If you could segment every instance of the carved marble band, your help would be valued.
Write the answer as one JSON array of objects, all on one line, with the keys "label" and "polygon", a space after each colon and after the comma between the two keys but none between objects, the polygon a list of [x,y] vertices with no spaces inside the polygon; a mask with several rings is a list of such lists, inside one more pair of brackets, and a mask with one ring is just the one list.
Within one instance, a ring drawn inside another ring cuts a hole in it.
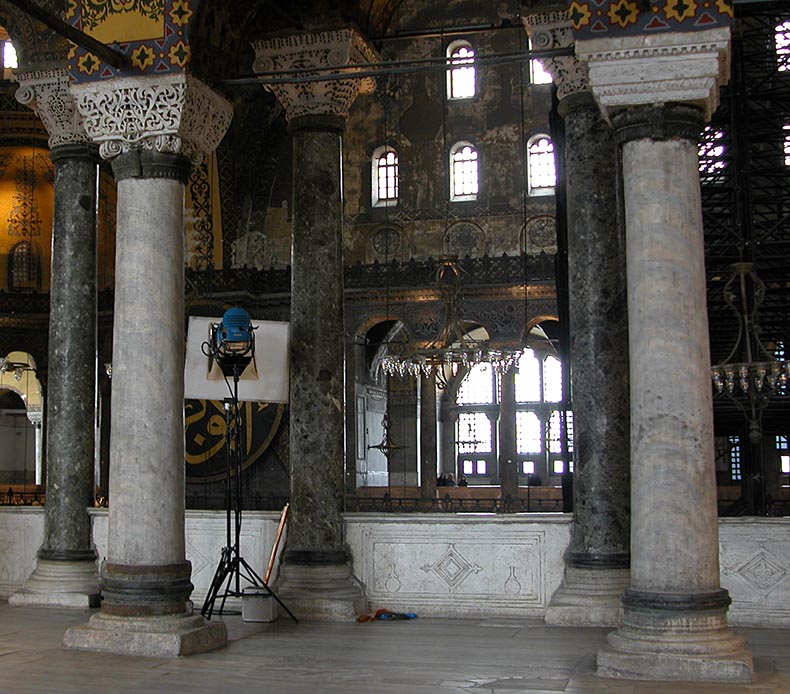
[{"label": "carved marble band", "polygon": [[179,181],[186,184],[189,178],[191,165],[189,159],[179,154],[162,153],[150,150],[133,149],[116,157],[112,161],[112,167],[115,180],[120,181],[131,178],[161,178]]},{"label": "carved marble band", "polygon": [[725,610],[731,603],[731,599],[727,590],[722,589],[708,593],[692,594],[675,594],[653,593],[638,591],[628,588],[625,592],[622,599],[624,607],[645,610],[678,611],[686,611]]},{"label": "carved marble band", "polygon": [[704,125],[702,109],[695,106],[675,103],[635,107],[616,112],[611,118],[616,140],[619,144],[639,139],[665,140],[679,138],[698,141]]},{"label": "carved marble band", "polygon": [[191,562],[185,561],[167,565],[128,565],[105,563],[100,581],[103,596],[102,613],[120,616],[143,616],[177,614],[183,613],[185,605],[194,587],[190,580],[191,572]]},{"label": "carved marble band", "polygon": [[[346,119],[350,108],[358,94],[372,93],[375,89],[375,79],[354,77],[354,65],[378,62],[378,54],[354,29],[344,29],[333,31],[297,34],[253,42],[256,55],[252,70],[257,73],[286,73],[294,79],[293,83],[266,85],[266,89],[273,92],[286,110],[286,119],[290,121],[295,118],[308,115],[332,115]],[[306,82],[298,74],[300,70],[321,69],[343,74],[344,78]]]},{"label": "carved marble band", "polygon": [[76,107],[73,97],[69,91],[69,78],[67,70],[59,68],[57,69],[18,73],[17,78],[19,85],[15,97],[18,102],[31,108],[39,116],[49,135],[49,147],[53,148],[61,145],[88,142],[89,138],[85,132],[81,117]]},{"label": "carved marble band", "polygon": [[185,156],[195,164],[200,163],[204,154],[214,150],[226,132],[232,117],[232,106],[226,99],[192,76],[184,74],[148,77],[118,78],[100,82],[70,85],[71,92],[75,95],[77,108],[83,119],[86,131],[91,140],[99,144],[101,157],[111,159],[134,149],[138,149]]},{"label": "carved marble band", "polygon": [[649,36],[630,36],[589,39],[576,42],[575,48],[578,58],[587,63],[592,91],[606,118],[624,107],[668,103],[689,103],[700,107],[708,121],[718,105],[720,85],[725,84],[729,76],[729,55],[730,33],[729,26],[695,32],[668,32]]},{"label": "carved marble band", "polygon": [[599,569],[626,569],[630,567],[630,553],[618,553],[598,554],[582,552],[568,552],[566,558],[569,565],[580,568]]}]

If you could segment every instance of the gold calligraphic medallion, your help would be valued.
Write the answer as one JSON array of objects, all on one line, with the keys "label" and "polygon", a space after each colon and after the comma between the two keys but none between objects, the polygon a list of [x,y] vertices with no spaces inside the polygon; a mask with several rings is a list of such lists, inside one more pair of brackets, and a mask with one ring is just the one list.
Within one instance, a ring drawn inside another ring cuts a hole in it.
[{"label": "gold calligraphic medallion", "polygon": [[[223,402],[208,400],[185,400],[186,477],[188,482],[210,482],[225,479],[227,465],[226,436],[227,432],[226,415]],[[285,405],[279,404],[242,401],[239,405],[241,413],[241,444],[243,448],[242,469],[246,469],[260,458],[269,446],[279,427]]]}]

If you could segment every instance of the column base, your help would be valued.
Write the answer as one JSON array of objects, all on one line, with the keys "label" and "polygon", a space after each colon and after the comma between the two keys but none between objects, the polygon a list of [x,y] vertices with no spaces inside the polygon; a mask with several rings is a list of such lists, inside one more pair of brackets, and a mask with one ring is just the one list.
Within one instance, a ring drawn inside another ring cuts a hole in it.
[{"label": "column base", "polygon": [[68,608],[87,608],[98,607],[101,599],[95,560],[82,560],[76,561],[43,559],[39,556],[36,568],[23,587],[8,598],[9,605],[21,607]]},{"label": "column base", "polygon": [[593,569],[576,567],[567,565],[563,582],[553,596],[544,618],[546,624],[557,626],[621,626],[623,610],[621,599],[630,581],[630,569],[615,568]]},{"label": "column base", "polygon": [[227,630],[223,621],[206,622],[200,615],[192,614],[191,606],[186,614],[146,617],[124,617],[99,613],[92,616],[87,624],[71,627],[64,633],[63,646],[68,649],[111,653],[123,655],[162,657],[180,657],[210,651],[224,646],[227,641]]},{"label": "column base", "polygon": [[368,611],[368,602],[361,584],[352,574],[350,562],[340,563],[293,564],[283,563],[275,590],[278,596],[298,619],[308,621],[326,621],[331,622],[354,621],[356,617]]},{"label": "column base", "polygon": [[633,608],[626,605],[623,616],[624,626],[608,636],[608,646],[598,652],[597,671],[600,676],[634,679],[733,682],[751,682],[753,674],[752,656],[743,639],[728,628],[725,609],[717,609],[694,611],[669,611]]}]

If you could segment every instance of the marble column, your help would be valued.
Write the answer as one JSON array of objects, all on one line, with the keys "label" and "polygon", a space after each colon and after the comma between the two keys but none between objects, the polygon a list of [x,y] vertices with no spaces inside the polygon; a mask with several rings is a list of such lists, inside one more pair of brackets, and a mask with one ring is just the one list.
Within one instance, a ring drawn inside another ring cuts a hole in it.
[{"label": "marble column", "polygon": [[[102,143],[101,154],[111,160],[117,184],[117,225],[113,350],[110,492],[108,554],[101,571],[102,606],[87,624],[68,629],[63,640],[66,648],[151,656],[175,656],[207,651],[225,644],[226,634],[224,622],[207,622],[191,608],[191,567],[185,556],[184,504],[185,482],[183,412],[184,404],[184,188],[192,162],[217,145],[230,120],[230,105],[199,82],[182,74],[153,78],[128,78],[72,87],[89,136]],[[153,104],[161,118],[154,118],[134,104]],[[134,135],[145,131],[144,146]]]},{"label": "marble column", "polygon": [[[623,599],[623,627],[608,636],[608,646],[598,653],[598,673],[605,676],[650,679],[749,681],[752,675],[751,655],[742,639],[727,627],[729,596],[719,583],[718,531],[703,236],[696,140],[718,97],[717,81],[727,60],[729,29],[723,28],[703,32],[620,39],[612,46],[605,40],[577,41],[577,54],[589,61],[592,89],[611,121],[622,149],[626,235],[630,360],[632,493],[631,581]],[[656,56],[673,55],[671,70]],[[635,90],[631,78],[638,75],[639,87]],[[654,103],[638,103],[649,94]],[[685,80],[666,79],[682,73]]]},{"label": "marble column", "polygon": [[[573,504],[574,518],[563,583],[552,598],[544,620],[551,625],[619,625],[622,613],[621,599],[629,578],[630,507],[629,476],[629,377],[624,229],[620,212],[618,155],[613,133],[592,96],[586,68],[574,55],[544,60],[557,86],[560,113],[565,124],[565,159],[567,212],[571,398],[573,406]],[[565,3],[535,2],[535,8],[552,13],[527,15],[523,20],[535,49],[572,47],[573,39]]]},{"label": "marble column", "polygon": [[504,506],[505,510],[520,511],[519,496],[519,466],[517,453],[515,419],[516,415],[515,396],[515,368],[511,368],[501,376],[501,387],[500,408],[498,426],[499,454],[499,482],[501,490],[501,497],[504,505],[510,498],[510,506]]},{"label": "marble column", "polygon": [[100,603],[96,566],[96,553],[91,541],[91,526],[87,508],[93,504],[96,318],[96,204],[98,148],[87,141],[67,86],[65,70],[21,74],[17,100],[33,107],[41,117],[50,135],[50,155],[55,167],[49,334],[49,373],[47,393],[47,458],[45,524],[44,542],[38,553],[36,569],[20,591],[10,596],[9,603],[16,606],[93,608]]},{"label": "marble column", "polygon": [[422,376],[419,380],[420,398],[420,444],[419,448],[420,470],[420,496],[422,500],[432,504],[436,496],[436,486],[438,474],[437,407],[437,390],[435,378]]},{"label": "marble column", "polygon": [[293,150],[293,198],[290,374],[290,465],[291,491],[288,542],[276,587],[279,596],[299,618],[317,620],[352,620],[368,606],[361,584],[352,575],[351,558],[343,537],[344,445],[343,345],[342,136],[350,107],[361,89],[371,91],[374,86],[370,80],[355,80],[348,68],[356,63],[373,62],[377,56],[354,30],[320,32],[296,34],[255,42],[256,59],[253,68],[257,72],[289,71],[305,66],[347,70],[348,78],[333,81],[274,85],[270,87],[285,108]]}]

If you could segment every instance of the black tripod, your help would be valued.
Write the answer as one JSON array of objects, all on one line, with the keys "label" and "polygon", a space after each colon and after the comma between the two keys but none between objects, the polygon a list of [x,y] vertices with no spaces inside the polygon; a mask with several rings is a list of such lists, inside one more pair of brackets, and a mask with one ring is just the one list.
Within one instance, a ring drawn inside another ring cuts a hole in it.
[{"label": "black tripod", "polygon": [[[208,620],[212,617],[218,597],[220,602],[217,612],[223,614],[227,596],[241,597],[243,593],[241,587],[241,579],[247,581],[252,587],[263,588],[267,594],[272,596],[296,623],[296,617],[240,554],[240,535],[242,520],[241,475],[243,458],[241,428],[238,399],[238,384],[241,373],[250,361],[252,357],[241,356],[227,357],[214,355],[221,367],[224,375],[233,377],[232,396],[224,400],[224,407],[226,423],[226,546],[222,548],[221,557],[200,613]],[[231,494],[232,476],[235,480],[235,494]],[[233,525],[230,519],[233,510]],[[234,532],[232,536],[231,529],[232,524]]]}]

